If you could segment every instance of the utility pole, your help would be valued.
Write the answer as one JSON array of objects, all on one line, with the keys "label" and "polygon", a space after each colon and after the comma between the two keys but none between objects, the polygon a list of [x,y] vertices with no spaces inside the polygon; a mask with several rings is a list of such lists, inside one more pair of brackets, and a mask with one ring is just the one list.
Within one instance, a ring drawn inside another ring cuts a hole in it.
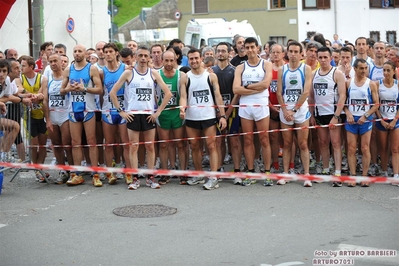
[{"label": "utility pole", "polygon": [[146,46],[148,45],[147,36],[147,23],[146,25],[147,12],[152,10],[152,8],[149,8],[143,7],[140,14],[140,20],[144,23],[145,29],[145,38]]},{"label": "utility pole", "polygon": [[32,12],[32,28],[31,26],[32,33],[33,51],[32,55],[35,59],[39,58],[40,54],[40,47],[43,42],[44,42],[43,37],[44,39],[44,31],[42,22],[43,14],[43,0],[32,0],[31,4],[32,6],[31,10]]}]

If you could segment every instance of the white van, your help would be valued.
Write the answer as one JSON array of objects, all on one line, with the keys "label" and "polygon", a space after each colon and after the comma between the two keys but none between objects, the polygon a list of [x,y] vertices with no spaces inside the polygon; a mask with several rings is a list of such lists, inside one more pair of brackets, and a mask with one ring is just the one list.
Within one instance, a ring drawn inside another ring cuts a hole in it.
[{"label": "white van", "polygon": [[236,20],[231,21],[227,21],[221,18],[214,18],[212,19],[193,19],[189,21],[186,28],[185,37],[184,41],[185,45],[189,45],[198,49],[204,46],[212,46],[216,45],[220,42],[227,42],[231,44],[233,43],[233,37],[237,34],[241,35],[245,37],[253,37],[257,39],[260,46],[261,44],[260,37],[256,34],[251,24],[246,20],[239,22]]}]

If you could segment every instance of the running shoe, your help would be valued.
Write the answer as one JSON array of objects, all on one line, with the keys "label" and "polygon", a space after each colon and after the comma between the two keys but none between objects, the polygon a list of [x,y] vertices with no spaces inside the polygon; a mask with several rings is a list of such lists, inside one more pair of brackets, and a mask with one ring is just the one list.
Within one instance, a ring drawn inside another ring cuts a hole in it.
[{"label": "running shoe", "polygon": [[132,174],[128,173],[125,175],[125,180],[127,185],[128,183],[128,185],[132,183],[133,182],[133,178]]},{"label": "running shoe", "polygon": [[187,177],[183,176],[180,176],[179,179],[180,185],[187,185],[188,183],[187,184],[188,180]]},{"label": "running shoe", "polygon": [[79,185],[85,182],[84,178],[80,175],[78,175],[75,173],[71,173],[70,176],[69,180],[65,183],[69,186],[72,186]]},{"label": "running shoe", "polygon": [[190,185],[204,184],[205,182],[205,178],[203,176],[200,176],[196,177],[192,177],[192,179],[187,181],[187,184]]},{"label": "running shoe", "polygon": [[242,186],[250,186],[251,184],[255,184],[256,182],[256,180],[255,179],[251,179],[247,178],[242,181]]},{"label": "running shoe", "polygon": [[60,171],[59,174],[58,178],[55,180],[55,184],[62,184],[68,181],[69,179],[69,174],[65,171]]},{"label": "running shoe", "polygon": [[307,187],[312,187],[312,182],[310,180],[306,180],[305,182],[304,180],[304,185],[302,186]]},{"label": "running shoe", "polygon": [[164,185],[170,182],[170,177],[168,176],[162,176],[158,179],[158,183],[161,185]]},{"label": "running shoe", "polygon": [[108,180],[108,184],[112,185],[116,184],[117,180],[117,177],[112,174],[114,173],[106,173],[107,178]]},{"label": "running shoe", "polygon": [[273,181],[269,178],[265,179],[265,180],[263,185],[266,186],[273,186]]},{"label": "running shoe", "polygon": [[237,177],[236,176],[233,182],[234,185],[242,185],[242,181],[243,182],[241,178]]},{"label": "running shoe", "polygon": [[128,185],[128,189],[131,190],[137,190],[140,186],[140,181],[139,179],[135,177],[136,178],[133,178],[132,182]]},{"label": "running shoe", "polygon": [[211,178],[208,179],[208,180],[203,186],[204,189],[207,190],[217,189],[219,186],[217,178],[213,177]]},{"label": "running shoe", "polygon": [[96,173],[95,175],[94,173],[92,180],[92,184],[96,187],[102,187],[103,185],[103,184],[100,179],[99,176],[100,175]]},{"label": "running shoe", "polygon": [[153,189],[157,189],[161,188],[160,184],[156,182],[154,176],[150,175],[152,176],[147,177],[146,182],[146,186],[147,186]]}]

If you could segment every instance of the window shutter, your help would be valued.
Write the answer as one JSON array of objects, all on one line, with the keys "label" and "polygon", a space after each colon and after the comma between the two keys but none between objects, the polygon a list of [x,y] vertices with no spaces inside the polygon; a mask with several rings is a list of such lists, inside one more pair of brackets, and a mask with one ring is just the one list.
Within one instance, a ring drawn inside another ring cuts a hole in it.
[{"label": "window shutter", "polygon": [[330,0],[317,0],[317,8],[320,9],[330,9]]},{"label": "window shutter", "polygon": [[206,0],[194,0],[194,13],[208,13],[208,1]]},{"label": "window shutter", "polygon": [[382,1],[380,0],[370,0],[370,7],[382,8]]}]

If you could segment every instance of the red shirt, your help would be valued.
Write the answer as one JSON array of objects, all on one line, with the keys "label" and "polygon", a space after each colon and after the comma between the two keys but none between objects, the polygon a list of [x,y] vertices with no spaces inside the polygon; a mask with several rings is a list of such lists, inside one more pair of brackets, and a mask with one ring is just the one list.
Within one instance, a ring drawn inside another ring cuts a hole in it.
[{"label": "red shirt", "polygon": [[35,67],[34,71],[37,72],[41,72],[43,69],[42,59],[40,58],[34,63],[36,64]]},{"label": "red shirt", "polygon": [[278,70],[273,70],[272,75],[272,79],[269,88],[269,100],[271,104],[276,105],[278,104],[277,96],[276,91],[277,93],[277,88]]}]

